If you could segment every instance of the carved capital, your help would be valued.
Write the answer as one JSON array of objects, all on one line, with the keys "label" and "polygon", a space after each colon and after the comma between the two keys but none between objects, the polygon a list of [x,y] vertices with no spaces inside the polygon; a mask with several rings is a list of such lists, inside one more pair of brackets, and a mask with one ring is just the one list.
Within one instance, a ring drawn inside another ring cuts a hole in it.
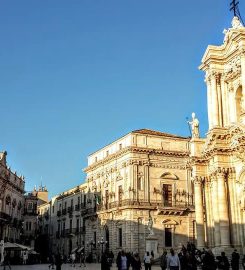
[{"label": "carved capital", "polygon": [[193,181],[194,185],[202,185],[204,181],[204,177],[199,176],[195,176],[194,178],[193,176]]},{"label": "carved capital", "polygon": [[227,168],[218,167],[216,173],[217,178],[225,178],[227,174]]}]

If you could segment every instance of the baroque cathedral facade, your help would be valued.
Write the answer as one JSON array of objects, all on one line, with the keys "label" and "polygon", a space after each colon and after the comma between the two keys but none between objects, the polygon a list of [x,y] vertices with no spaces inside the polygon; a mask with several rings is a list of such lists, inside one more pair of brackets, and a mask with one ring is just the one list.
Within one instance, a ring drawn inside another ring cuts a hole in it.
[{"label": "baroque cathedral facade", "polygon": [[190,123],[192,128],[192,137],[184,137],[146,129],[135,130],[88,156],[88,165],[84,170],[87,175],[85,183],[52,199],[49,204],[45,205],[45,213],[49,212],[49,217],[45,221],[52,240],[52,248],[54,253],[58,248],[62,252],[67,254],[76,248],[80,250],[84,249],[86,253],[100,254],[105,246],[115,254],[122,249],[129,251],[138,251],[142,257],[146,250],[153,250],[155,254],[161,254],[163,249],[173,247],[177,249],[188,241],[195,243],[198,248],[209,247],[213,249],[215,253],[225,250],[229,252],[232,248],[237,248],[241,252],[245,252],[245,68],[245,28],[240,22],[238,18],[234,16],[231,28],[225,31],[225,36],[223,44],[219,46],[208,46],[201,62],[200,69],[205,72],[205,79],[207,87],[207,97],[209,128],[206,138],[200,138],[198,128],[199,124],[193,113],[193,119]]}]

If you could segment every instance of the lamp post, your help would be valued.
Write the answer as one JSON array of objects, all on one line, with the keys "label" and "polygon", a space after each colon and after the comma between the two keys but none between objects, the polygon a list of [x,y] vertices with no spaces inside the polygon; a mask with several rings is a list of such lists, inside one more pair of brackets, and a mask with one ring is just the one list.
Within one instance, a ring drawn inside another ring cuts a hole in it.
[{"label": "lamp post", "polygon": [[103,250],[104,244],[107,244],[107,241],[104,241],[104,239],[102,236],[100,241],[98,241],[98,245],[102,246],[101,247],[101,252],[103,255]]},{"label": "lamp post", "polygon": [[91,237],[91,240],[87,242],[87,246],[91,246],[91,263],[93,259],[93,255],[92,257],[93,253],[92,255],[93,247],[95,244],[95,243]]}]

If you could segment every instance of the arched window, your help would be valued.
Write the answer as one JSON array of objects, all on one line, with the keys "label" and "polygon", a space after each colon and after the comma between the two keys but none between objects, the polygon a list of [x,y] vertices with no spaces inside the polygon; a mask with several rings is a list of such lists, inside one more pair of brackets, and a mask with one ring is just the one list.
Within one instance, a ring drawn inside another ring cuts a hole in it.
[{"label": "arched window", "polygon": [[11,203],[11,198],[8,194],[6,197],[6,205],[10,205]]},{"label": "arched window", "polygon": [[239,122],[242,110],[241,107],[242,109],[242,88],[241,86],[237,89],[236,94],[235,100],[236,104],[236,112],[237,122]]},{"label": "arched window", "polygon": [[17,203],[15,198],[12,203],[12,207],[15,208]]}]

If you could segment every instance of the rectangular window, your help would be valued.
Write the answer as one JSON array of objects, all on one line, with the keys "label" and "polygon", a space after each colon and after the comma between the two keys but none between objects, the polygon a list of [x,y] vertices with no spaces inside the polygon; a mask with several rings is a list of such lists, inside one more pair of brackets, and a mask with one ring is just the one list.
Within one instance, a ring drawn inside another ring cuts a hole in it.
[{"label": "rectangular window", "polygon": [[26,222],[26,231],[28,231],[28,222]]},{"label": "rectangular window", "polygon": [[80,205],[80,197],[78,197],[78,205]]},{"label": "rectangular window", "polygon": [[165,247],[172,247],[172,229],[170,228],[165,228]]},{"label": "rectangular window", "polygon": [[71,199],[71,208],[73,205],[73,199]]},{"label": "rectangular window", "polygon": [[84,195],[84,199],[83,204],[84,202],[84,208],[86,205],[86,195]]},{"label": "rectangular window", "polygon": [[123,149],[122,148],[122,144],[119,144],[119,150]]},{"label": "rectangular window", "polygon": [[122,228],[119,228],[118,231],[118,246],[121,247],[122,247]]},{"label": "rectangular window", "polygon": [[163,184],[162,195],[163,193],[163,205],[166,206],[172,206],[172,185],[168,184]]},{"label": "rectangular window", "polygon": [[28,204],[28,210],[32,210],[33,208],[33,204],[34,203],[30,202]]},{"label": "rectangular window", "polygon": [[72,219],[70,219],[70,233],[72,230]]},{"label": "rectangular window", "polygon": [[31,221],[30,223],[29,221],[29,231],[31,231],[32,225]]}]

